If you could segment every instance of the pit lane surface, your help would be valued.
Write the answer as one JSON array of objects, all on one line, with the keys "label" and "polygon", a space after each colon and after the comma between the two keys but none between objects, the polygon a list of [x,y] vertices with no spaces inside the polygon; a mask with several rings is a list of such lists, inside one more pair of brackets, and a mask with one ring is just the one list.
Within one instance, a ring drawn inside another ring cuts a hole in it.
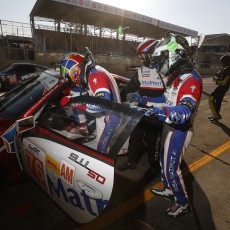
[{"label": "pit lane surface", "polygon": [[[221,112],[223,118],[220,122],[215,124],[208,121],[207,117],[210,113],[207,98],[211,91],[215,88],[214,84],[204,82],[204,87],[202,99],[194,126],[195,126],[195,134],[191,145],[185,154],[185,161],[183,164],[185,176],[185,180],[192,203],[192,210],[189,214],[174,220],[165,217],[164,212],[172,203],[158,197],[153,196],[149,191],[149,188],[156,185],[161,186],[159,174],[149,180],[143,179],[148,166],[146,158],[146,154],[144,154],[136,169],[123,172],[116,172],[115,183],[112,199],[103,215],[88,224],[82,225],[77,224],[71,219],[50,199],[45,195],[37,185],[30,180],[27,180],[22,183],[14,185],[8,184],[0,193],[0,230],[14,229],[25,230],[47,229],[52,230],[93,229],[154,229],[158,230],[169,229],[191,229],[226,230],[230,229],[229,215],[230,213],[230,195],[229,191],[230,183],[229,179],[230,171],[230,145],[229,141],[230,131],[230,108],[229,110],[230,97],[229,93],[224,99]],[[126,160],[126,157],[118,157],[117,165]]]}]

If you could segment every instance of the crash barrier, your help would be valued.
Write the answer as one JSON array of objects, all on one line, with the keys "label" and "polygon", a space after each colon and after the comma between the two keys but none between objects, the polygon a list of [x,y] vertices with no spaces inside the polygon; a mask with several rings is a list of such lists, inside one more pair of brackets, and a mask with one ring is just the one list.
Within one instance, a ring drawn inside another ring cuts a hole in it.
[{"label": "crash barrier", "polygon": [[26,61],[35,61],[35,53],[34,49],[22,48],[15,48],[9,47],[5,47],[0,49],[0,56],[2,60],[9,60]]},{"label": "crash barrier", "polygon": [[[17,62],[27,62],[39,64],[44,65],[48,67],[53,68],[53,64],[61,62],[60,61],[66,53],[64,52],[57,52],[37,50],[33,49],[15,48],[0,48],[0,68],[2,68],[9,64]],[[109,71],[124,76],[133,74],[133,71],[128,70],[130,66],[140,66],[141,64],[138,58],[123,57],[114,55],[102,54],[98,55],[93,55],[97,63]]]},{"label": "crash barrier", "polygon": [[[6,47],[4,48],[0,48],[0,68],[4,68],[3,67],[14,62],[20,62],[24,61],[44,65],[53,68],[55,63],[59,63],[62,58],[65,54],[65,52],[58,52],[35,50],[36,49],[16,48]],[[113,73],[125,76],[132,76],[136,70],[137,67],[141,66],[141,63],[138,58],[124,57],[113,55],[103,54],[98,55],[94,55],[97,63],[102,66],[109,71]],[[207,69],[207,66],[204,67],[202,64],[196,63],[196,67],[199,71],[202,77],[209,77],[214,75],[219,69],[219,65],[210,65]]]}]

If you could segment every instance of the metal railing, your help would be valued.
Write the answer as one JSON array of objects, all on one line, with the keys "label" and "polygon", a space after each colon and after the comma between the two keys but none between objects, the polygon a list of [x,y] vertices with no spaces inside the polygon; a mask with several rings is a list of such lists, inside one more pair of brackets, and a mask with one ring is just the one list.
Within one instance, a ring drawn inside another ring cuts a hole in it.
[{"label": "metal railing", "polygon": [[31,29],[31,25],[29,23],[13,22],[15,21],[0,20],[0,30],[1,36],[10,36],[27,37],[32,37]]}]

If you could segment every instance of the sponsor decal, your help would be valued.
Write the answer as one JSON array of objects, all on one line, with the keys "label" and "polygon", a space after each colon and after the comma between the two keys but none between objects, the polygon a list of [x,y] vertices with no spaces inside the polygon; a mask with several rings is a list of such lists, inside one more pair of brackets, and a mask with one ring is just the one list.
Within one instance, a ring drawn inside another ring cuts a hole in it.
[{"label": "sponsor decal", "polygon": [[27,80],[28,79],[37,75],[37,73],[30,73],[32,74],[28,74],[21,77],[21,81]]},{"label": "sponsor decal", "polygon": [[87,175],[93,179],[94,179],[101,184],[104,184],[106,179],[106,178],[102,176],[94,171],[89,169],[88,174]]},{"label": "sponsor decal", "polygon": [[172,111],[170,113],[170,120],[175,120],[173,119],[180,120],[188,121],[190,118],[191,117],[190,114],[180,114],[176,112]]},{"label": "sponsor decal", "polygon": [[[14,137],[16,129],[15,124],[14,124],[6,130],[1,136],[1,138],[2,138],[6,149],[8,153],[16,153],[14,143]],[[1,148],[2,151],[5,148]]]},{"label": "sponsor decal", "polygon": [[175,51],[177,49],[178,45],[175,41],[170,41],[167,45],[167,49],[172,52],[173,51]]},{"label": "sponsor decal", "polygon": [[39,155],[41,151],[35,146],[34,146],[30,144],[29,143],[29,148],[35,153],[38,155]]},{"label": "sponsor decal", "polygon": [[149,85],[150,86],[154,85],[158,86],[162,85],[162,82],[160,81],[155,81],[147,80],[143,80],[140,82],[144,85]]},{"label": "sponsor decal", "polygon": [[95,96],[98,97],[105,97],[105,93],[103,92],[98,92],[100,93],[96,93]]},{"label": "sponsor decal", "polygon": [[149,72],[148,74],[142,74],[142,77],[150,77],[150,76]]},{"label": "sponsor decal", "polygon": [[47,190],[45,178],[45,173],[44,166],[43,162],[30,152],[29,152],[26,148],[24,152],[25,156],[25,159],[27,167],[28,173],[46,192]]},{"label": "sponsor decal", "polygon": [[89,161],[86,161],[86,163],[84,158],[80,158],[77,154],[73,153],[72,152],[68,158],[73,161],[80,165],[81,166],[87,168],[87,167],[89,163]]},{"label": "sponsor decal", "polygon": [[87,175],[101,184],[104,184],[106,180],[106,178],[92,170],[93,169],[88,168],[89,161],[87,161],[85,162],[84,158],[80,158],[77,154],[73,153],[72,152],[68,158],[73,161],[80,165],[81,166],[87,169],[88,171]]},{"label": "sponsor decal", "polygon": [[71,186],[73,187],[74,178],[75,172],[75,167],[63,159],[61,161],[60,173],[60,177]]},{"label": "sponsor decal", "polygon": [[52,170],[58,175],[59,175],[60,163],[53,159],[53,158],[46,154],[46,166]]},{"label": "sponsor decal", "polygon": [[169,160],[169,175],[171,182],[172,180],[173,191],[177,192],[179,191],[176,181],[176,173],[174,169],[175,168],[174,166],[176,161],[176,157],[173,156],[176,156],[176,152],[172,152],[172,155]]},{"label": "sponsor decal", "polygon": [[[63,186],[61,178],[56,179],[56,183],[55,185],[49,176],[50,175],[47,175],[47,179],[50,193],[53,196],[57,196],[59,200],[63,200],[67,203],[81,210],[82,211],[87,211],[90,215],[94,216],[98,216],[99,214],[103,212],[104,207],[108,204],[108,200],[104,200],[100,197],[99,199],[95,197],[94,199],[90,196],[87,195],[87,190],[83,189],[79,192],[70,187],[66,188]],[[89,188],[87,185],[86,188]],[[91,186],[90,188],[93,189]]]}]

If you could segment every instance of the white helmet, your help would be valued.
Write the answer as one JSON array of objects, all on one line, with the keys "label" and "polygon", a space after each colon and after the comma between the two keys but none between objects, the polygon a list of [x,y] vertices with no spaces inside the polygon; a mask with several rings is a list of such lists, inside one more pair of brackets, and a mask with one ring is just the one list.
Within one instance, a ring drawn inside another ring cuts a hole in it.
[{"label": "white helmet", "polygon": [[152,55],[152,61],[159,66],[158,67],[158,68],[161,73],[165,75],[169,74],[173,72],[182,65],[188,62],[189,58],[190,50],[188,42],[183,36],[175,34],[170,33],[166,33],[156,46],[154,51]]}]

